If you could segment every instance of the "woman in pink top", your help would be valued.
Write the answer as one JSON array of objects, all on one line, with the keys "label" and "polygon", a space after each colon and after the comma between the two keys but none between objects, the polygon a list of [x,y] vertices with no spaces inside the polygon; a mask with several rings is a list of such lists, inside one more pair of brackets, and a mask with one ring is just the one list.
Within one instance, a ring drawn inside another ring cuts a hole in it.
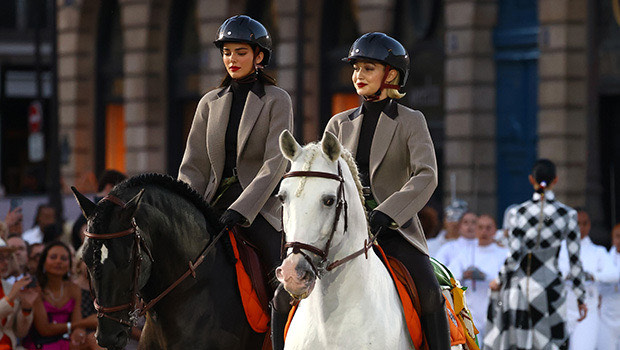
[{"label": "woman in pink top", "polygon": [[71,253],[68,247],[63,243],[55,241],[48,244],[42,253],[37,269],[37,276],[41,289],[40,297],[36,299],[33,306],[34,320],[32,329],[22,345],[27,349],[62,350],[70,350],[70,342],[75,346],[79,346],[84,343],[86,333],[84,328],[85,326],[80,313],[81,295],[80,287],[69,281],[69,272],[71,264]]}]

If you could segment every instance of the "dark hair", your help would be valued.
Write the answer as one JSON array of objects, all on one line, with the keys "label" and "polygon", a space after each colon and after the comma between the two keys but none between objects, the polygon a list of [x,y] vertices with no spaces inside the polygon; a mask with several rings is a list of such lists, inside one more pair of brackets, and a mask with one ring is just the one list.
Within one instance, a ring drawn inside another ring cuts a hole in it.
[{"label": "dark hair", "polygon": [[44,266],[49,250],[54,247],[59,246],[63,247],[67,251],[69,259],[69,269],[67,273],[63,276],[63,280],[69,280],[69,272],[72,266],[72,253],[67,245],[59,241],[54,241],[47,244],[42,252],[38,263],[36,272],[36,276],[39,282],[39,285],[43,288],[47,285],[48,279],[44,270]]},{"label": "dark hair", "polygon": [[76,220],[73,225],[72,228],[71,241],[72,245],[76,251],[79,249],[83,242],[82,240],[81,233],[81,229],[85,224],[86,226],[87,222],[86,218],[82,215],[80,215]]},{"label": "dark hair", "polygon": [[546,182],[547,187],[556,177],[556,169],[555,164],[551,161],[547,159],[538,159],[535,163],[532,169],[532,173],[531,174],[535,180],[537,184],[541,184],[542,182]]},{"label": "dark hair", "polygon": [[43,245],[42,243],[36,243],[28,244],[26,241],[27,245],[27,250],[28,258],[30,258],[30,254],[31,255],[34,248]]},{"label": "dark hair", "polygon": [[[265,85],[277,85],[275,79],[269,75],[265,73],[262,69],[258,69],[256,75],[257,73],[257,80],[264,84]],[[232,82],[233,81],[232,77],[228,74],[226,74],[224,78],[222,80],[219,86],[220,87],[225,87],[229,86]]]},{"label": "dark hair", "polygon": [[19,238],[26,243],[26,247],[27,246],[29,245],[27,241],[24,240],[21,234],[17,233],[12,233],[7,236],[7,240],[11,238]]},{"label": "dark hair", "polygon": [[35,221],[33,227],[39,225],[39,219],[42,209],[49,208],[55,209],[52,205],[48,204],[41,204],[37,207],[37,211],[35,217]]},{"label": "dark hair", "polygon": [[106,169],[100,176],[98,180],[98,187],[97,192],[101,192],[105,187],[105,186],[109,184],[114,186],[121,182],[127,178],[127,176],[121,172],[111,169]]},{"label": "dark hair", "polygon": [[45,244],[58,240],[62,234],[62,230],[60,226],[61,225],[53,224],[42,229],[43,237],[43,243]]}]

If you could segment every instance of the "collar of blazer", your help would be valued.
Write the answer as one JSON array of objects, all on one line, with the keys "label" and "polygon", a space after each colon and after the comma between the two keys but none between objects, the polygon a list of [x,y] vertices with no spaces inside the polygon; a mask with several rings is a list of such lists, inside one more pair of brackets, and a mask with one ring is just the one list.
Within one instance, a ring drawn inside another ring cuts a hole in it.
[{"label": "collar of blazer", "polygon": [[[211,112],[209,116],[214,118],[214,122],[207,123],[207,148],[209,156],[211,159],[212,168],[217,177],[221,177],[225,163],[225,137],[232,100],[232,94],[227,94],[230,90],[230,85],[218,93],[218,98],[210,103]],[[237,134],[237,156],[240,156],[259,117],[265,102],[260,98],[266,94],[262,83],[256,81],[248,94],[246,102],[252,108],[244,108]]]},{"label": "collar of blazer", "polygon": [[[257,80],[254,83],[250,89],[254,94],[260,98],[261,98],[266,95],[265,94],[265,89],[263,83]],[[231,88],[230,84],[217,93],[218,97],[220,98],[229,92],[231,92]]]},{"label": "collar of blazer", "polygon": [[[369,161],[370,165],[370,175],[371,183],[373,183],[374,176],[385,156],[392,140],[398,123],[395,119],[398,115],[398,103],[392,99],[386,106],[382,112],[389,118],[380,118],[376,127],[374,136],[372,142]],[[353,156],[356,155],[362,123],[358,118],[362,113],[362,108],[361,106],[349,115],[349,121],[342,124],[341,128],[343,145],[352,152]]]},{"label": "collar of blazer", "polygon": [[[391,99],[382,112],[392,119],[393,121],[398,115],[398,104],[395,100]],[[360,106],[356,109],[348,116],[350,120],[354,120],[362,114],[362,106]]]}]

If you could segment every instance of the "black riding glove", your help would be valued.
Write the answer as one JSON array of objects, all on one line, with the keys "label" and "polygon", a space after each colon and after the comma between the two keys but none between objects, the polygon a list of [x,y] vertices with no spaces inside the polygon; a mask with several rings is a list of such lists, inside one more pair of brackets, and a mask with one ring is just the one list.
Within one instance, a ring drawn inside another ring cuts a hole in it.
[{"label": "black riding glove", "polygon": [[373,210],[369,216],[369,222],[371,233],[377,234],[380,229],[384,227],[385,228],[390,228],[394,221],[389,216],[382,212],[377,210]]},{"label": "black riding glove", "polygon": [[231,228],[236,225],[241,225],[248,222],[247,221],[247,220],[243,215],[236,211],[232,209],[228,209],[223,213],[219,219],[219,222],[226,227]]}]

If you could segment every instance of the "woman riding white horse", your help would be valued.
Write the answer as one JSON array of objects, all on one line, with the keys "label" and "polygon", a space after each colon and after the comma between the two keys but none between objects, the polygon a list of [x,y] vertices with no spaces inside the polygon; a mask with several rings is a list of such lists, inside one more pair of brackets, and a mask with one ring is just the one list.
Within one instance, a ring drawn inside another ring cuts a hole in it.
[{"label": "woman riding white horse", "polygon": [[285,157],[291,161],[291,170],[284,178],[280,187],[279,197],[283,204],[283,225],[288,255],[276,272],[276,276],[290,294],[297,298],[306,298],[300,303],[290,325],[285,344],[285,349],[307,349],[311,348],[336,349],[346,348],[357,349],[409,349],[413,348],[396,288],[388,272],[370,246],[366,216],[362,201],[361,186],[352,156],[339,142],[333,134],[326,132],[321,142],[301,147],[288,132],[284,131],[280,137],[280,148]]}]

